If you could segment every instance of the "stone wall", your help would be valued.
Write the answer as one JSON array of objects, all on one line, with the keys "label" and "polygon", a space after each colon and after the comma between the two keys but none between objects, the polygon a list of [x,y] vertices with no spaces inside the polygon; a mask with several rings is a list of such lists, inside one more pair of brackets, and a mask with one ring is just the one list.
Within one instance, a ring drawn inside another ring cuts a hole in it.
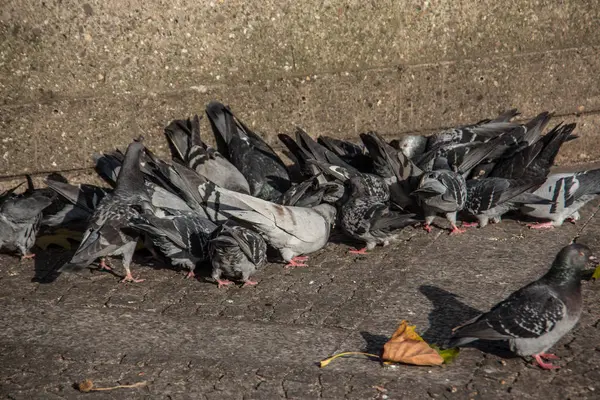
[{"label": "stone wall", "polygon": [[[517,106],[527,118],[547,109],[555,112],[556,121],[577,121],[580,139],[565,146],[558,161],[564,164],[600,160],[598,129],[600,121],[600,0],[533,1],[328,1],[150,0],[145,1],[1,0],[0,15],[0,179],[27,173],[46,173],[52,171],[83,171],[91,167],[90,153],[126,145],[133,137],[144,134],[150,147],[162,155],[167,151],[161,129],[172,119],[203,112],[204,105],[213,98],[229,104],[239,117],[277,146],[276,133],[292,131],[297,124],[313,135],[326,134],[349,139],[371,128],[390,138],[411,132],[429,132],[454,125],[473,122]],[[203,120],[205,134],[209,125]]]}]

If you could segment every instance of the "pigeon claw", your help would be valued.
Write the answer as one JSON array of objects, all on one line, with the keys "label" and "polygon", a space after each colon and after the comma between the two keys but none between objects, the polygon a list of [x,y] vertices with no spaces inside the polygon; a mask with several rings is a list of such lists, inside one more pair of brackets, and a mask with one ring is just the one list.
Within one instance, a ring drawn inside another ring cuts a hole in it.
[{"label": "pigeon claw", "polygon": [[463,222],[461,226],[464,228],[467,228],[476,227],[480,224],[477,222]]},{"label": "pigeon claw", "polygon": [[466,232],[466,229],[462,229],[458,228],[454,223],[452,226],[452,231],[451,229],[450,235],[461,234]]},{"label": "pigeon claw", "polygon": [[527,227],[531,229],[553,229],[554,227],[555,226],[551,223],[553,222],[545,222],[541,223],[535,223],[527,224]]},{"label": "pigeon claw", "polygon": [[428,224],[424,224],[423,227],[423,229],[429,233],[433,230],[432,229],[430,225]]},{"label": "pigeon claw", "polygon": [[191,279],[195,278],[195,274],[194,271],[190,271],[186,274],[185,279]]},{"label": "pigeon claw", "polygon": [[305,261],[309,258],[306,256],[296,256],[291,259],[287,265],[285,265],[285,268],[300,267],[307,267],[308,265],[301,262]]},{"label": "pigeon claw", "polygon": [[235,283],[229,280],[226,280],[216,279],[217,285],[218,283],[218,288],[226,287]]},{"label": "pigeon claw", "polygon": [[561,358],[555,355],[556,354],[546,353],[539,353],[539,355],[542,359],[549,360],[557,360]]},{"label": "pigeon claw", "polygon": [[20,257],[21,262],[22,261],[27,259],[31,259],[35,258],[35,254],[33,253],[29,253],[31,254],[25,254]]},{"label": "pigeon claw", "polygon": [[133,277],[131,273],[129,273],[120,281],[123,283],[128,282],[135,283],[139,283],[145,281],[145,279],[138,279]]},{"label": "pigeon claw", "polygon": [[258,282],[256,281],[248,280],[243,283],[243,287],[250,286],[254,286],[258,284]]},{"label": "pigeon claw", "polygon": [[364,248],[358,249],[351,249],[347,252],[351,254],[367,255],[367,249],[365,246]]},{"label": "pigeon claw", "polygon": [[547,355],[549,354],[540,353],[542,354],[538,354],[534,355],[534,358],[540,368],[547,370],[552,370],[561,368],[559,367],[561,366],[557,366],[550,363],[546,363],[542,358],[544,358],[543,355]]},{"label": "pigeon claw", "polygon": [[112,268],[104,261],[106,260],[101,260],[99,263],[99,270],[101,271],[105,270],[108,271],[112,271]]}]

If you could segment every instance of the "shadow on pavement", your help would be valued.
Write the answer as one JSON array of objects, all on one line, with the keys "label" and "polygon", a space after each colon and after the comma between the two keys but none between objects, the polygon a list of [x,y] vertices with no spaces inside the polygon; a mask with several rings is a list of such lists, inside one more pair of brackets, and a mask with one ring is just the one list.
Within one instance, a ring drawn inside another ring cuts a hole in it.
[{"label": "shadow on pavement", "polygon": [[[423,339],[429,343],[443,347],[452,335],[452,329],[457,326],[481,314],[482,312],[459,301],[457,295],[432,285],[423,285],[418,288],[433,304],[433,308],[428,317],[429,323],[429,327],[427,331],[422,334]],[[506,341],[475,341],[463,347],[473,347],[483,352],[492,354],[506,358],[516,357],[510,350]]]}]

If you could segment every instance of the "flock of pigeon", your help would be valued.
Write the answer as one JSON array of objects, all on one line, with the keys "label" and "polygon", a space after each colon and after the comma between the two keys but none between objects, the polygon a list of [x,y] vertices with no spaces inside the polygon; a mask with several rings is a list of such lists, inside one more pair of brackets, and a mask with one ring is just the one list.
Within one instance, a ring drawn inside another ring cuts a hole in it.
[{"label": "flock of pigeon", "polygon": [[[276,250],[289,267],[306,265],[307,255],[327,245],[334,224],[352,240],[364,243],[364,248],[350,251],[361,254],[395,240],[402,228],[420,223],[429,233],[436,215],[443,215],[450,224],[452,234],[463,233],[466,226],[499,223],[503,215],[512,211],[541,220],[530,228],[551,228],[579,218],[578,209],[600,192],[600,169],[567,174],[550,174],[550,169],[562,144],[573,139],[574,124],[559,124],[543,134],[552,114],[544,112],[525,123],[511,122],[519,114],[515,110],[466,126],[451,129],[429,136],[407,136],[389,143],[375,132],[360,134],[362,145],[323,136],[315,140],[299,127],[293,137],[280,133],[279,138],[295,161],[293,168],[285,165],[272,148],[221,103],[211,102],[205,109],[216,140],[216,148],[207,145],[200,137],[199,118],[173,121],[164,129],[173,160],[163,161],[143,145],[141,137],[131,143],[124,154],[119,150],[95,156],[96,170],[111,188],[71,183],[51,175],[46,181],[48,188],[34,189],[28,177],[29,189],[18,195],[15,187],[0,196],[0,247],[26,258],[34,256],[30,252],[40,229],[63,227],[83,231],[82,241],[69,263],[60,268],[62,272],[82,269],[97,261],[100,269],[111,269],[104,259],[109,256],[122,256],[126,282],[141,282],[131,274],[130,265],[139,240],[158,259],[188,270],[188,277],[194,277],[196,267],[211,262],[212,277],[221,288],[238,280],[247,285],[257,284],[249,278],[266,261],[268,248]],[[459,345],[480,338],[517,340],[513,348],[521,354],[539,354],[571,328],[574,320],[559,322],[573,314],[563,301],[545,302],[541,309],[529,303],[561,297],[546,288],[557,279],[568,279],[571,266],[588,260],[589,249],[573,244],[560,252],[545,284],[523,289],[484,315],[456,330],[454,342]],[[544,346],[531,342],[547,335]],[[541,366],[545,367],[543,354],[535,356]],[[467,222],[457,225],[457,215],[464,217]],[[542,319],[531,324],[533,314]]]}]

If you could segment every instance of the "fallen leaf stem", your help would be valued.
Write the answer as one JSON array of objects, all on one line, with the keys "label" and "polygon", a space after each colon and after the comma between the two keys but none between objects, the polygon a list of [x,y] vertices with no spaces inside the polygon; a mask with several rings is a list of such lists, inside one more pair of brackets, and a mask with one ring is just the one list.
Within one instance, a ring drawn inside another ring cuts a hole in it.
[{"label": "fallen leaf stem", "polygon": [[320,363],[320,367],[322,368],[326,366],[332,361],[337,358],[345,356],[354,355],[362,355],[373,358],[383,361],[379,355],[363,352],[344,352],[337,354],[321,361]]}]

